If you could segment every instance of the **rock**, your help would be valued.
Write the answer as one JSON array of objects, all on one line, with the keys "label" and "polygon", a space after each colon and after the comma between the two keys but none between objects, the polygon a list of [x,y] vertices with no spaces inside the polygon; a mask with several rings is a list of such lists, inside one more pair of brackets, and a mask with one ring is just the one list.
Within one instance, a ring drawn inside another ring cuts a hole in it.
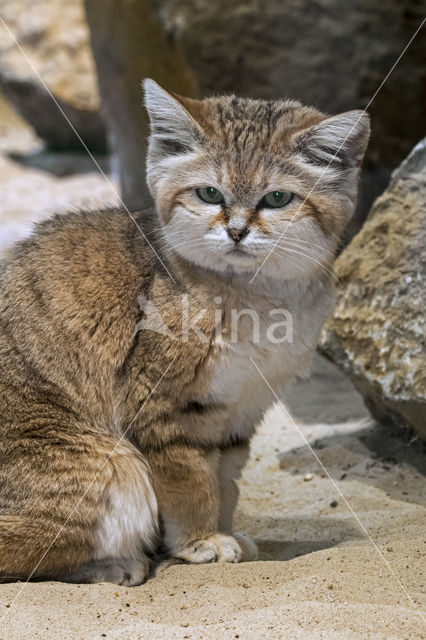
[{"label": "rock", "polygon": [[82,149],[81,143],[31,66],[37,71],[80,136],[91,150],[106,151],[105,127],[100,114],[96,75],[89,43],[89,37],[82,0],[34,0],[30,3],[23,0],[1,0],[1,13],[6,24],[27,56],[27,60],[4,27],[0,27],[0,88],[15,108],[34,128],[37,133],[51,149]]},{"label": "rock", "polygon": [[426,137],[414,148],[409,156],[393,174],[388,189],[376,201],[361,231],[339,257],[336,268],[340,281],[336,310],[322,332],[320,350],[339,365],[351,378],[373,415],[380,421],[411,427],[426,440],[426,321],[425,315],[426,293]]},{"label": "rock", "polygon": [[195,96],[198,91],[196,79],[188,65],[180,46],[170,38],[152,10],[151,0],[86,0],[86,8],[94,56],[97,66],[102,104],[113,150],[118,160],[123,202],[131,210],[146,207],[150,201],[145,178],[145,142],[148,131],[148,121],[142,102],[141,80],[145,77],[152,77],[166,88],[190,96]]}]

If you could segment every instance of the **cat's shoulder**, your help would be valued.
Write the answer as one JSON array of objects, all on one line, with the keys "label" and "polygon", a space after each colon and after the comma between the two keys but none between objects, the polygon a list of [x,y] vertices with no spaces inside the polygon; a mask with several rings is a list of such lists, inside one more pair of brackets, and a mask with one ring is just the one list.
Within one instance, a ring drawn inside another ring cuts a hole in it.
[{"label": "cat's shoulder", "polygon": [[134,236],[137,226],[134,221],[141,214],[129,214],[125,209],[117,208],[95,209],[74,211],[62,214],[55,214],[35,225],[32,233],[29,237],[15,245],[15,254],[33,250],[37,248],[49,248],[53,251],[56,246],[68,244],[75,250],[80,245],[87,246],[110,242],[117,244],[125,238],[130,238]]},{"label": "cat's shoulder", "polygon": [[105,209],[99,210],[80,211],[56,215],[36,225],[31,236],[17,243],[6,259],[3,283],[9,282],[13,285],[36,280],[50,286],[52,291],[78,292],[81,298],[86,299],[88,293],[97,299],[102,292],[106,296],[124,289],[131,283],[131,288],[143,286],[143,281],[150,276],[155,269],[155,256],[139,223],[144,220],[145,212],[130,214],[124,209]]},{"label": "cat's shoulder", "polygon": [[152,212],[148,210],[143,212],[130,213],[122,208],[107,209],[74,211],[64,214],[56,214],[45,220],[36,224],[31,235],[27,238],[16,243],[7,258],[9,262],[23,258],[27,261],[37,260],[42,264],[46,258],[58,268],[62,262],[72,259],[75,264],[84,257],[84,262],[100,263],[106,255],[111,262],[134,258],[135,253],[140,257],[150,252],[144,250],[150,246],[142,227],[152,217]]}]

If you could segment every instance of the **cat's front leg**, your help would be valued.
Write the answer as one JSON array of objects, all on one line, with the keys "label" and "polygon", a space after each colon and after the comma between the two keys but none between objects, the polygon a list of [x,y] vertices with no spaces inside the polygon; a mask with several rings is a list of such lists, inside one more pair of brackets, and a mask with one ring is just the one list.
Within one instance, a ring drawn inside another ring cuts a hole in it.
[{"label": "cat's front leg", "polygon": [[[221,496],[220,505],[219,530],[222,532],[229,532],[233,530],[233,517],[238,502],[239,492],[237,481],[241,476],[242,470],[248,460],[250,453],[249,442],[241,442],[243,443],[233,444],[222,448],[219,470],[219,483]],[[258,550],[256,544],[246,533],[240,532],[234,532],[233,535],[238,541],[240,546],[243,550],[243,556],[245,560],[255,560],[258,556]]]},{"label": "cat's front leg", "polygon": [[222,448],[219,469],[219,483],[221,495],[220,502],[220,513],[219,524],[220,530],[225,532],[233,530],[233,518],[239,495],[239,491],[237,481],[240,477],[243,469],[249,457],[250,451],[248,442],[232,444]]},{"label": "cat's front leg", "polygon": [[219,561],[230,562],[239,562],[253,558],[252,548],[244,540],[239,540],[237,535],[221,533],[219,529],[221,495],[219,477],[221,454],[219,450],[205,452],[199,449],[175,445],[148,454],[155,490],[157,497],[164,533],[164,542],[171,556],[193,563],[203,563]]}]

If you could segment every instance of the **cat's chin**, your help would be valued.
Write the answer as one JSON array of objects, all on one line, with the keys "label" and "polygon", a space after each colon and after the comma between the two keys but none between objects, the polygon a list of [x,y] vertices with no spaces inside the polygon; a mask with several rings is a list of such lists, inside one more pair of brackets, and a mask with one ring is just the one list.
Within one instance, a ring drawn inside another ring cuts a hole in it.
[{"label": "cat's chin", "polygon": [[195,266],[214,271],[221,274],[240,273],[254,273],[257,269],[259,265],[259,259],[245,251],[235,251],[224,253],[220,251],[208,251],[204,253],[199,251],[190,251],[180,252],[178,249],[177,253],[181,258]]},{"label": "cat's chin", "polygon": [[268,281],[284,281],[310,279],[311,274],[306,271],[301,271],[290,264],[286,265],[277,265],[273,260],[269,260],[262,256],[255,256],[247,254],[238,254],[232,253],[231,255],[217,252],[204,255],[187,255],[179,254],[181,258],[195,267],[214,272],[220,276],[227,278],[234,276],[241,276],[250,280],[255,276],[258,282],[264,282],[265,277]]},{"label": "cat's chin", "polygon": [[243,250],[238,249],[234,249],[221,256],[223,260],[226,264],[234,266],[237,269],[255,269],[258,262],[254,256],[247,252]]},{"label": "cat's chin", "polygon": [[203,261],[203,265],[220,273],[226,274],[235,273],[254,273],[257,269],[259,265],[259,261],[254,256],[242,251],[234,251],[231,253],[213,255],[206,257]]}]

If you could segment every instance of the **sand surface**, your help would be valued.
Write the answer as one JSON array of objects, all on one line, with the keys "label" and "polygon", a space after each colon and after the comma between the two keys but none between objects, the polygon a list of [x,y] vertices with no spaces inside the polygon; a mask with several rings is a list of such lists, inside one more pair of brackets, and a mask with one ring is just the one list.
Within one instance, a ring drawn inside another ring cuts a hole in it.
[{"label": "sand surface", "polygon": [[[260,561],[235,565],[173,566],[157,572],[146,584],[132,589],[108,585],[67,585],[53,582],[0,584],[0,640],[45,639],[115,639],[130,640],[185,639],[317,639],[418,639],[426,637],[426,627],[421,611],[425,612],[426,502],[425,459],[421,444],[402,430],[390,430],[372,423],[357,392],[336,368],[318,356],[311,379],[295,386],[286,399],[286,406],[277,403],[270,408],[253,442],[251,457],[240,482],[241,494],[234,528],[248,532],[260,546]],[[84,157],[40,154],[40,142],[0,103],[0,250],[6,251],[8,243],[27,233],[31,221],[77,206],[116,202],[117,197]]]}]

